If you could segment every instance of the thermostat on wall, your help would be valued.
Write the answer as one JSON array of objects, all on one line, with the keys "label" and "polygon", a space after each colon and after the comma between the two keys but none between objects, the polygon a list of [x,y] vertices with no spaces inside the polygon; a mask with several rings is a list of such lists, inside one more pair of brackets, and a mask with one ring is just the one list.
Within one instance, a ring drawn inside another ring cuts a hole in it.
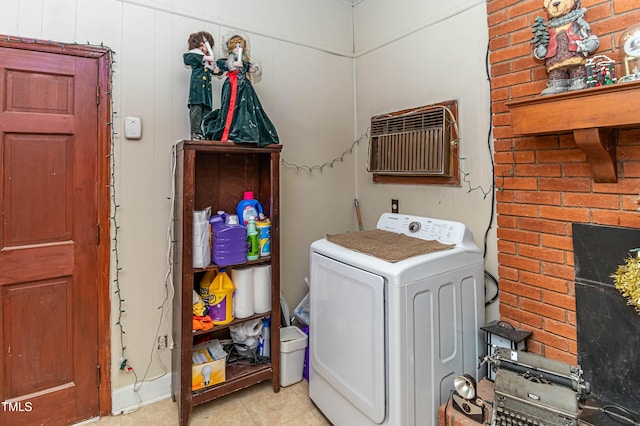
[{"label": "thermostat on wall", "polygon": [[125,137],[128,139],[141,139],[141,117],[125,117]]}]

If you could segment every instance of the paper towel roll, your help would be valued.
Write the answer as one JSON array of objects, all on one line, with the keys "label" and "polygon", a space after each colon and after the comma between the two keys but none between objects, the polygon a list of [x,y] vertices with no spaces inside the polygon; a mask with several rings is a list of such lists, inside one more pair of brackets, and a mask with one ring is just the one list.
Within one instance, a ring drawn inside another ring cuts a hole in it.
[{"label": "paper towel roll", "polygon": [[257,313],[263,313],[271,310],[271,265],[265,265],[263,266],[254,267],[254,311]]},{"label": "paper towel roll", "polygon": [[245,269],[232,269],[231,274],[231,278],[235,287],[234,301],[235,317],[238,318],[246,318],[252,316],[254,313],[254,273],[253,268],[247,268]]}]

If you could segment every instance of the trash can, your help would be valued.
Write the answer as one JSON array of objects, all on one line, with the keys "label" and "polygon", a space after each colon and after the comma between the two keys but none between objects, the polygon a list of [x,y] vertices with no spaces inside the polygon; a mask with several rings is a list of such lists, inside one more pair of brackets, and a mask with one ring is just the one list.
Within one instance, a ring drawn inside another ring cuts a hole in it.
[{"label": "trash can", "polygon": [[300,382],[303,377],[304,360],[305,356],[305,350],[308,344],[308,336],[304,333],[296,326],[282,327],[280,333],[280,349],[281,353],[280,362],[280,385],[284,387]]}]

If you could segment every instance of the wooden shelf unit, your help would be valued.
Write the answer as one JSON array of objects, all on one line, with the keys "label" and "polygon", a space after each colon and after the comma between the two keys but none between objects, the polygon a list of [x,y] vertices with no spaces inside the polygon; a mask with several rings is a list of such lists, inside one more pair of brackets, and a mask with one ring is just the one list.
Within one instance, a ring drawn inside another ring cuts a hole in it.
[{"label": "wooden shelf unit", "polygon": [[[187,426],[193,406],[198,405],[266,380],[271,380],[274,392],[280,392],[280,274],[279,235],[279,169],[281,145],[271,145],[262,147],[213,141],[197,141],[183,140],[176,145],[174,245],[174,259],[173,272],[175,291],[173,306],[173,339],[175,346],[172,350],[172,397],[178,404],[179,422],[181,426]],[[215,326],[212,330],[205,332],[192,330],[192,296],[204,271],[220,269],[213,264],[205,268],[193,268],[193,212],[211,206],[213,212],[220,210],[235,214],[236,205],[242,198],[244,191],[253,191],[255,198],[261,202],[264,212],[271,221],[271,255],[258,260],[224,267],[230,269],[255,265],[271,264],[271,311],[242,319],[236,319],[229,324]],[[194,340],[209,335],[213,338],[229,338],[229,325],[271,316],[271,363],[255,365],[226,365],[226,381],[204,389],[192,391],[191,375]]]},{"label": "wooden shelf unit", "polygon": [[510,108],[512,136],[527,136],[549,134],[573,133],[576,144],[586,155],[592,169],[592,174],[595,182],[617,182],[615,143],[618,129],[640,127],[640,81],[617,84],[515,101],[505,104]]}]

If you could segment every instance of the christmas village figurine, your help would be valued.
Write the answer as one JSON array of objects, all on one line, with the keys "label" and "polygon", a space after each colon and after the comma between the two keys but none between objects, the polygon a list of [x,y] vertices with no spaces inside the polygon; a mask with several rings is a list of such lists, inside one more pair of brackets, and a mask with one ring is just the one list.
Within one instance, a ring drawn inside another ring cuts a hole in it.
[{"label": "christmas village figurine", "polygon": [[223,50],[227,57],[216,61],[217,68],[226,72],[226,77],[221,90],[221,106],[205,117],[203,123],[204,135],[206,139],[238,143],[254,143],[260,146],[279,143],[279,139],[276,129],[263,109],[251,82],[251,75],[260,76],[261,70],[259,66],[250,62],[247,38],[236,32],[228,35],[223,46]]},{"label": "christmas village figurine", "polygon": [[604,55],[597,55],[588,59],[586,63],[586,71],[587,75],[586,78],[587,87],[598,87],[615,84],[617,80],[615,66],[615,61]]},{"label": "christmas village figurine", "polygon": [[537,17],[534,22],[532,43],[534,44],[534,58],[544,60],[548,76],[547,87],[540,93],[544,95],[553,94],[582,89],[586,88],[586,57],[599,47],[599,38],[591,33],[590,25],[583,19],[587,8],[580,8],[580,0],[544,0],[543,6],[549,18],[548,24],[542,17]]},{"label": "christmas village figurine", "polygon": [[216,67],[214,54],[212,48],[214,44],[214,40],[211,34],[204,31],[190,34],[188,41],[188,45],[189,51],[183,55],[183,60],[185,65],[191,68],[191,72],[188,101],[191,139],[196,140],[200,140],[204,138],[202,128],[202,123],[203,119],[212,109],[212,75],[222,75],[220,69]]}]

